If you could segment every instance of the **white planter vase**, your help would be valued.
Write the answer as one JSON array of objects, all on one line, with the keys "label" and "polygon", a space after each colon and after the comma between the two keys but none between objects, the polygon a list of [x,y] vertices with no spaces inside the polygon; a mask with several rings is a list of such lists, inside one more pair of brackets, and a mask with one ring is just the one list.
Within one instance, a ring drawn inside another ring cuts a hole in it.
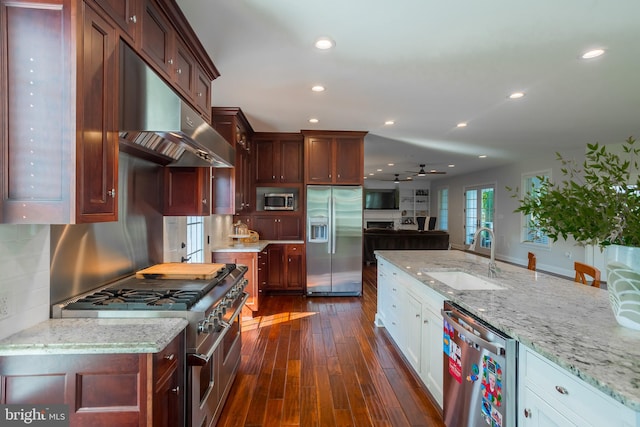
[{"label": "white planter vase", "polygon": [[612,245],[607,248],[607,284],[611,306],[617,321],[621,325],[628,328],[640,330],[640,247],[630,247],[624,246]]}]

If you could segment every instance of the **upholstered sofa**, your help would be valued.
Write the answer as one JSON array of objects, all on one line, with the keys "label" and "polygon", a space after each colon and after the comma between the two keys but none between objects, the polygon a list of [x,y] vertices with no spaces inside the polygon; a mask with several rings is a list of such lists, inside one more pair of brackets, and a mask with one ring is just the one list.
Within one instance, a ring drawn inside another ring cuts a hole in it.
[{"label": "upholstered sofa", "polygon": [[369,228],[364,230],[363,239],[363,259],[368,265],[376,262],[374,251],[377,250],[445,250],[449,248],[449,234],[444,231],[435,230],[427,231],[405,230],[381,229],[373,229]]}]

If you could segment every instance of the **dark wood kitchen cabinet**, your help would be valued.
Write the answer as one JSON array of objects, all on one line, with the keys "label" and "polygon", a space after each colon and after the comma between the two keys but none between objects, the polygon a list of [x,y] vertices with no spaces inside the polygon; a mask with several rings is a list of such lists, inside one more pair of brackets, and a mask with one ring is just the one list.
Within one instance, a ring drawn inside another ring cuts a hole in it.
[{"label": "dark wood kitchen cabinet", "polygon": [[167,216],[207,216],[211,214],[211,186],[210,168],[206,167],[165,167],[163,170],[163,214]]},{"label": "dark wood kitchen cabinet", "polygon": [[364,138],[367,132],[345,131],[302,131],[304,136],[305,178],[305,184],[331,184],[362,185],[364,181]]},{"label": "dark wood kitchen cabinet", "polygon": [[0,134],[2,183],[1,221],[9,223],[75,223],[117,221],[118,201],[116,192],[118,176],[117,93],[116,87],[118,34],[115,26],[103,17],[87,3],[69,0],[17,1],[1,0],[0,5],[0,54],[0,99],[8,100],[7,108],[2,109],[0,121],[4,125]]},{"label": "dark wood kitchen cabinet", "polygon": [[48,224],[116,221],[118,209],[118,73],[119,41],[121,37],[159,71],[158,60],[173,65],[164,72],[166,80],[206,118],[210,118],[210,84],[219,74],[175,2],[171,0],[44,0],[36,2],[24,0],[0,0],[0,99],[7,100],[6,108],[0,109],[0,148],[4,154],[0,159],[0,223],[41,223]]},{"label": "dark wood kitchen cabinet", "polygon": [[211,118],[211,81],[220,75],[208,58],[201,45],[178,7],[172,1],[160,0],[137,0],[142,3],[140,15],[141,19],[136,45],[142,57],[161,75],[171,83],[174,87],[208,122]]},{"label": "dark wood kitchen cabinet", "polygon": [[239,108],[231,107],[212,107],[212,124],[219,134],[225,138],[236,150],[235,163],[234,168],[218,168],[214,171],[216,191],[216,200],[214,214],[245,214],[253,211],[253,184],[251,171],[252,157],[252,144],[253,130],[244,114]]},{"label": "dark wood kitchen cabinet", "polygon": [[142,0],[90,0],[101,8],[121,30],[121,36],[132,44],[135,44],[140,27],[140,20],[142,8]]},{"label": "dark wood kitchen cabinet", "polygon": [[303,218],[299,212],[294,214],[284,214],[272,215],[274,214],[255,215],[252,217],[253,221],[253,230],[259,234],[261,240],[303,240]]},{"label": "dark wood kitchen cabinet", "polygon": [[258,184],[267,184],[290,183],[299,184],[303,182],[303,139],[301,133],[256,133],[253,138],[254,146],[255,182]]},{"label": "dark wood kitchen cabinet", "polygon": [[185,425],[185,331],[183,330],[160,353],[87,354],[0,356],[0,379],[3,385],[0,404],[67,404],[69,409],[69,426],[74,427],[97,426],[138,426],[169,427]]},{"label": "dark wood kitchen cabinet", "polygon": [[303,293],[306,281],[305,264],[305,251],[304,244],[270,244],[267,248],[266,263],[267,264],[266,283],[263,289],[268,293]]}]

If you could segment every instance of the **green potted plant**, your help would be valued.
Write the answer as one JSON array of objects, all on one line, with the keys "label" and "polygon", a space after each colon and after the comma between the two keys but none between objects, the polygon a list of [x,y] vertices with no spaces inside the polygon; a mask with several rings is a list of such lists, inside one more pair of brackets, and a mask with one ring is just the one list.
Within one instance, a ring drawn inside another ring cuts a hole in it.
[{"label": "green potted plant", "polygon": [[[541,182],[540,187],[526,189],[515,211],[530,215],[532,229],[539,229],[554,241],[571,236],[578,245],[596,245],[603,249],[607,246],[607,282],[612,308],[619,324],[640,330],[640,174],[640,148],[633,137],[629,137],[622,146],[622,154],[613,153],[606,145],[588,144],[584,162],[567,159],[557,152],[556,157],[561,162],[562,180],[556,183],[544,177],[537,177]],[[514,197],[521,197],[516,193]]]}]

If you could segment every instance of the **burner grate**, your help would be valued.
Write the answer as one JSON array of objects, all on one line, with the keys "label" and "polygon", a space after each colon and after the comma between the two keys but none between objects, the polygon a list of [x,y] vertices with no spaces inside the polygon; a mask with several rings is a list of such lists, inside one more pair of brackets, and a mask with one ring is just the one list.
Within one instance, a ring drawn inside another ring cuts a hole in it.
[{"label": "burner grate", "polygon": [[115,289],[105,289],[82,298],[68,305],[67,308],[76,309],[88,309],[93,310],[97,309],[116,310],[187,310],[199,300],[203,293],[198,290],[183,290],[179,289],[159,290]]}]

